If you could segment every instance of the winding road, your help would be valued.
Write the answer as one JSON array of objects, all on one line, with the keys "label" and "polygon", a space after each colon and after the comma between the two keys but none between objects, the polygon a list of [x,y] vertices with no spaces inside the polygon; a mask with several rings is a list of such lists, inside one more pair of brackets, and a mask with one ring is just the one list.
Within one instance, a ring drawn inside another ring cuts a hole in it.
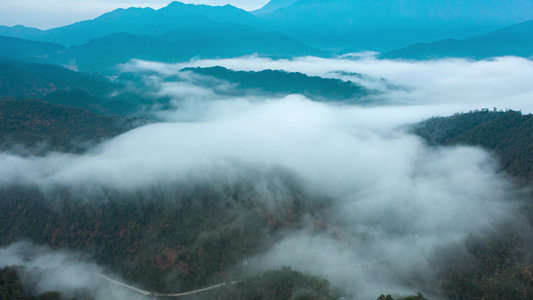
[{"label": "winding road", "polygon": [[[156,293],[140,289],[135,287],[115,280],[102,274],[91,272],[85,272],[87,273],[101,278],[115,285],[127,288],[137,293],[150,297],[183,297],[203,292],[213,289],[219,288],[226,285],[226,283],[223,283],[204,288],[187,292],[170,294]],[[238,281],[234,281],[229,284],[234,284],[238,283]]]}]

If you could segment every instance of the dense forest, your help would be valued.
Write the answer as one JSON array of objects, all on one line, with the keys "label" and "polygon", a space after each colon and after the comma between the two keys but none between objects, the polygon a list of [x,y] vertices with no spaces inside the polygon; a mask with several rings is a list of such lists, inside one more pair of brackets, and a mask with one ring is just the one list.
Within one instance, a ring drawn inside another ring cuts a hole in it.
[{"label": "dense forest", "polygon": [[520,112],[511,110],[502,111],[483,109],[484,110],[465,113],[459,113],[449,117],[435,117],[424,121],[412,127],[410,131],[424,138],[431,145],[451,146],[458,145],[466,145],[479,146],[494,152],[500,161],[502,169],[511,175],[521,178],[526,181],[533,180],[533,145],[533,115],[524,115]]}]

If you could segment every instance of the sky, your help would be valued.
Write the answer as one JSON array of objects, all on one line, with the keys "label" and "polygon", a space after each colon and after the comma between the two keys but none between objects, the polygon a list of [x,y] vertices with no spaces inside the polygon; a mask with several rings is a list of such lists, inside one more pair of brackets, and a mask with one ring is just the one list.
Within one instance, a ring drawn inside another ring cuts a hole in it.
[{"label": "sky", "polygon": [[[94,19],[100,15],[118,8],[139,7],[151,7],[155,9],[161,8],[169,4],[173,0],[153,0],[149,1],[143,0],[0,0],[0,25],[10,26],[21,25],[43,29],[48,29],[71,24],[75,22],[90,19]],[[258,9],[268,3],[268,0],[183,0],[183,3],[215,5],[223,5],[230,4],[245,10],[253,10]]]}]

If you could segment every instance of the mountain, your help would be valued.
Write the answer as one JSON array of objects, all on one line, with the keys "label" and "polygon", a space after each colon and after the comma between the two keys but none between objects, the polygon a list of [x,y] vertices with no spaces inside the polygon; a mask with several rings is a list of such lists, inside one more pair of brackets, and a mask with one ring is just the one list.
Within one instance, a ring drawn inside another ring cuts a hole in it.
[{"label": "mountain", "polygon": [[434,0],[327,0],[272,0],[253,14],[229,5],[221,6],[196,5],[173,2],[161,9],[139,8],[118,9],[93,19],[43,31],[22,26],[8,27],[0,26],[0,35],[57,43],[67,46],[85,44],[92,40],[116,33],[126,33],[134,35],[155,37],[195,24],[197,18],[206,17],[218,23],[230,22],[267,31],[277,31],[310,45],[326,49],[335,49],[339,52],[366,50],[387,51],[403,47],[419,42],[429,42],[446,38],[463,39],[529,20],[533,14],[533,2],[526,0],[514,0],[505,2],[494,0],[483,1],[479,0],[465,2],[461,0],[440,1]]},{"label": "mountain", "polygon": [[250,12],[256,15],[258,15],[272,12],[278,9],[286,7],[298,1],[299,0],[272,0],[269,2],[261,8],[257,10]]},{"label": "mountain", "polygon": [[483,59],[492,57],[512,55],[528,58],[533,57],[533,21],[527,21],[486,34],[472,37],[462,40],[447,39],[431,43],[420,43],[412,45],[408,47],[388,52],[381,55],[382,58],[430,59],[452,57],[459,57],[479,59]]},{"label": "mountain", "polygon": [[138,8],[118,9],[100,16],[92,20],[81,21],[73,24],[43,31],[36,31],[17,27],[18,30],[6,28],[0,29],[0,34],[42,41],[58,43],[67,46],[84,44],[93,39],[100,38],[115,33],[126,33],[137,35],[158,36],[194,23],[199,18],[206,17],[217,22],[233,22],[246,25],[259,26],[261,22],[251,14],[245,11],[229,5],[223,6],[216,6],[185,4],[178,2],[172,2],[167,6],[158,10],[147,8]]},{"label": "mountain", "polygon": [[317,101],[346,101],[351,103],[360,101],[360,98],[371,93],[371,91],[363,87],[352,82],[347,82],[337,79],[317,77],[317,76],[311,77],[301,73],[276,70],[265,70],[257,72],[248,71],[235,71],[220,67],[212,67],[208,68],[186,68],[181,71],[190,71],[202,75],[216,78],[236,85],[236,88],[240,90],[247,90],[255,94],[277,95],[300,94]]},{"label": "mountain", "polygon": [[418,42],[427,42],[447,38],[465,38],[528,20],[533,16],[533,2],[526,0],[501,1],[495,0],[483,1],[479,0],[466,2],[461,0],[442,1],[432,0],[360,0],[356,1],[346,0],[300,0],[291,5],[257,16],[271,24],[272,28],[304,42],[317,47],[334,48],[347,48],[343,51],[370,50],[385,51],[406,46]]},{"label": "mountain", "polygon": [[198,58],[224,58],[256,54],[267,56],[286,57],[305,55],[319,55],[323,52],[276,32],[266,32],[247,26],[229,22],[219,23],[211,20],[206,17],[198,16],[193,24],[156,37],[146,36],[140,36],[124,33],[119,33],[93,40],[86,44],[70,48],[65,61],[74,59],[80,70],[104,73],[102,74],[116,73],[115,64],[124,63],[132,59],[137,59],[170,62],[186,61]]},{"label": "mountain", "polygon": [[48,58],[57,56],[65,52],[66,48],[59,44],[38,42],[16,38],[0,36],[0,43],[2,46],[0,49],[0,57],[3,57],[31,62],[39,62],[47,60]]}]

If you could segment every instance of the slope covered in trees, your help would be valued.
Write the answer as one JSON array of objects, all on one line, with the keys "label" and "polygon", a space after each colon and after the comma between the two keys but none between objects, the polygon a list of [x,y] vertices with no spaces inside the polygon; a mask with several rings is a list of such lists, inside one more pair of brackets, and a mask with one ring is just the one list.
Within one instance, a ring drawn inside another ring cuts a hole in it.
[{"label": "slope covered in trees", "polygon": [[456,145],[469,145],[480,146],[494,152],[500,160],[502,169],[506,171],[511,175],[519,177],[529,181],[533,180],[533,145],[533,115],[525,115],[517,111],[491,111],[485,110],[455,115],[450,117],[437,117],[429,119],[414,126],[411,131],[423,138],[433,145],[451,146]]},{"label": "slope covered in trees", "polygon": [[279,95],[296,94],[301,94],[311,99],[321,101],[345,101],[356,102],[362,97],[373,92],[364,87],[352,82],[346,82],[338,79],[324,78],[316,76],[311,77],[301,73],[291,72],[287,72],[279,70],[265,70],[257,72],[249,71],[235,71],[220,67],[212,67],[208,68],[186,68],[181,71],[191,71],[197,74],[205,75],[236,84],[238,89],[250,90],[256,93],[275,94]]},{"label": "slope covered in trees", "polygon": [[132,129],[146,124],[148,120],[138,119],[128,119],[121,117],[109,117],[96,115],[83,110],[59,105],[55,105],[36,100],[20,100],[0,99],[0,149],[3,151],[24,148],[35,154],[43,153],[51,151],[68,152],[81,152],[93,145]]},{"label": "slope covered in trees", "polygon": [[143,105],[151,104],[155,100],[138,93],[131,93],[122,85],[110,81],[102,76],[69,70],[59,66],[37,63],[29,63],[0,57],[0,98],[19,99],[40,99],[49,103],[84,109],[93,113],[105,115],[113,115],[132,116],[136,114]]},{"label": "slope covered in trees", "polygon": [[4,58],[0,58],[0,97],[10,96],[33,97],[38,97],[46,95],[57,90],[65,90],[80,89],[95,95],[101,96],[111,92],[117,87],[104,77],[73,71],[57,66],[47,64],[29,63]]},{"label": "slope covered in trees", "polygon": [[42,62],[48,59],[52,59],[58,55],[65,52],[66,48],[61,45],[52,43],[46,43],[22,39],[17,38],[0,36],[0,53],[0,57],[4,57],[29,62]]},{"label": "slope covered in trees", "polygon": [[[130,281],[160,292],[180,292],[242,278],[242,271],[231,268],[246,258],[266,250],[281,237],[283,233],[299,229],[306,222],[320,222],[331,204],[331,199],[310,195],[291,173],[280,169],[274,169],[263,172],[250,169],[240,174],[236,181],[212,183],[200,178],[192,183],[178,181],[167,187],[152,188],[135,193],[122,193],[112,189],[91,192],[90,188],[85,192],[60,186],[45,192],[22,185],[2,188],[0,195],[0,234],[4,245],[24,238],[57,248],[83,249],[91,254],[99,264],[111,267],[113,271]],[[271,205],[263,198],[266,193],[279,193],[276,205]]]}]

